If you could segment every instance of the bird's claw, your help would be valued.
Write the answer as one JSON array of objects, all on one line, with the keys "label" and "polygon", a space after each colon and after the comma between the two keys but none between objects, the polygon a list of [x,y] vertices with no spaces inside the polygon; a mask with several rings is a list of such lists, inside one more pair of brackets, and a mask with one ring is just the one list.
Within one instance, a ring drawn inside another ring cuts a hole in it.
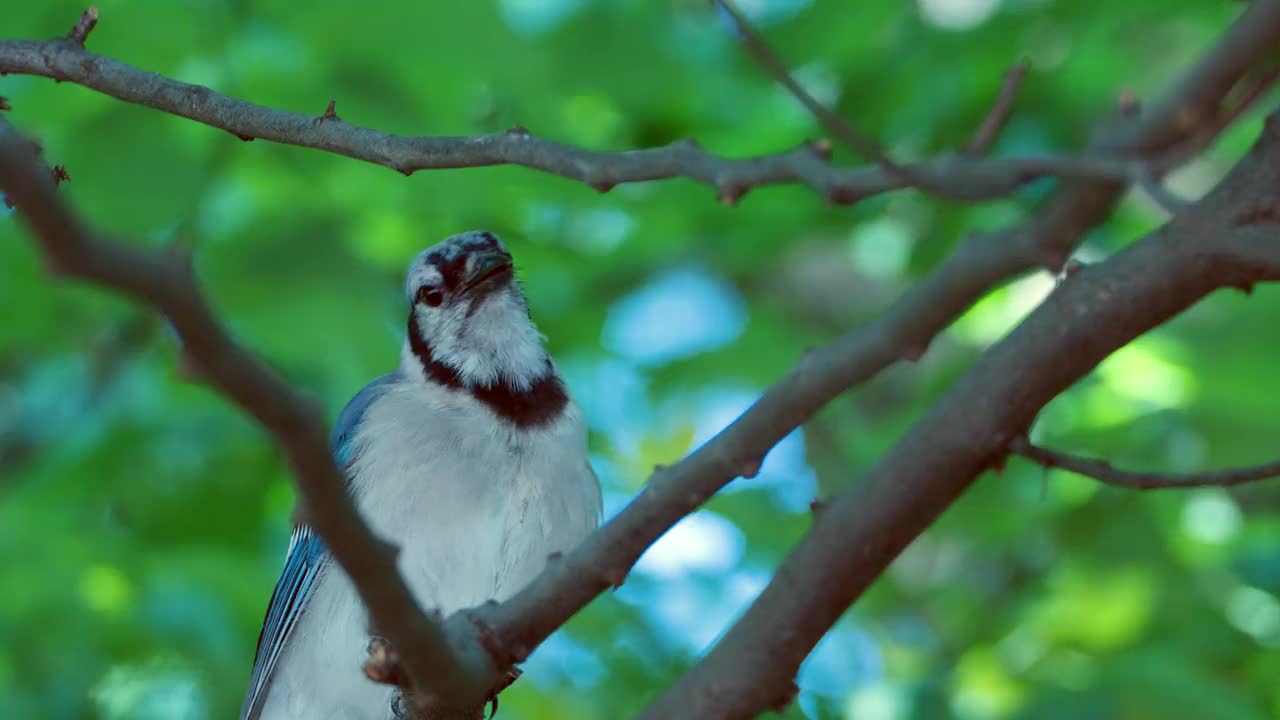
[{"label": "bird's claw", "polygon": [[506,673],[501,685],[492,692],[487,702],[490,708],[488,719],[492,720],[496,714],[498,707],[498,697],[501,692],[512,685],[522,674],[522,670],[516,667],[512,667]]}]

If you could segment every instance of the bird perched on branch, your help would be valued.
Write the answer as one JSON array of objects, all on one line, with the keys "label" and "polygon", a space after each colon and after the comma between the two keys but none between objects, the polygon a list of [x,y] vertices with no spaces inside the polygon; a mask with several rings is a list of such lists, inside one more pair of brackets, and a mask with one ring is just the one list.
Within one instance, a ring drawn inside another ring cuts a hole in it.
[{"label": "bird perched on branch", "polygon": [[[601,491],[588,461],[585,426],[531,319],[523,291],[515,281],[512,257],[499,239],[489,232],[473,231],[454,236],[416,256],[407,273],[408,329],[399,368],[368,383],[342,410],[332,434],[332,448],[359,511],[377,535],[399,545],[398,568],[419,605],[445,615],[489,601],[507,599],[536,576],[553,553],[568,551],[599,523]],[[296,527],[261,632],[241,720],[386,720],[391,717],[395,689],[369,680],[360,669],[370,640],[367,612],[350,581],[309,527]]]}]

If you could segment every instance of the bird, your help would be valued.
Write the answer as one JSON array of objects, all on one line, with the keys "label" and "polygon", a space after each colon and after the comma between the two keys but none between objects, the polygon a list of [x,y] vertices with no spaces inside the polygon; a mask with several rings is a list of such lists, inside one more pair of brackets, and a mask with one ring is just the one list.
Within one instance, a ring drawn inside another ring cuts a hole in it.
[{"label": "bird", "polygon": [[[599,524],[602,507],[600,486],[589,462],[586,424],[533,321],[509,251],[494,233],[476,230],[454,235],[416,255],[406,273],[407,327],[398,368],[369,382],[340,410],[329,443],[355,507],[376,535],[398,546],[397,567],[418,605],[445,617],[460,610],[509,598],[540,573],[550,558],[570,551]],[[268,604],[240,720],[386,720],[394,716],[397,689],[368,680],[361,668],[371,637],[368,614],[348,577],[331,557],[320,537],[304,521],[293,528],[282,573]]]}]

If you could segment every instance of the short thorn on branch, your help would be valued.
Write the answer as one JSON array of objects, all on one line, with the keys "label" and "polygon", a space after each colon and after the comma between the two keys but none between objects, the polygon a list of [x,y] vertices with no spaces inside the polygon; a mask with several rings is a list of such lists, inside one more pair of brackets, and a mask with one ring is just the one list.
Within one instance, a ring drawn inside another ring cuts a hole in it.
[{"label": "short thorn on branch", "polygon": [[907,362],[914,363],[919,361],[926,353],[929,347],[930,342],[926,341],[925,342],[916,344],[910,344],[902,347],[900,355],[901,359]]},{"label": "short thorn on branch", "polygon": [[609,588],[616,590],[620,588],[625,582],[628,573],[627,568],[610,567],[605,569],[602,576]]},{"label": "short thorn on branch", "polygon": [[67,39],[83,47],[89,35],[96,25],[99,18],[99,12],[96,6],[89,6],[84,12],[76,23],[68,33]]},{"label": "short thorn on branch", "polygon": [[737,475],[745,479],[751,479],[755,477],[759,474],[762,464],[763,458],[756,458],[744,461],[737,467]]},{"label": "short thorn on branch", "polygon": [[864,198],[864,194],[845,188],[828,188],[824,198],[829,206],[842,206],[855,204]]},{"label": "short thorn on branch", "polygon": [[317,125],[325,121],[340,121],[341,119],[336,112],[336,100],[330,99],[324,112],[317,120]]},{"label": "short thorn on branch", "polygon": [[724,184],[718,187],[717,198],[721,204],[731,207],[736,205],[746,193],[747,189],[744,187],[734,185]]},{"label": "short thorn on branch", "polygon": [[[54,165],[50,170],[53,181],[55,187],[71,181],[71,177],[64,165]],[[51,275],[58,275],[63,274],[62,269],[57,265],[56,261],[51,258],[48,264],[47,269]],[[15,208],[15,203],[8,194],[3,194],[3,202],[5,207],[11,209]],[[39,156],[42,152],[42,147],[37,143],[32,140],[31,147],[33,154]]]},{"label": "short thorn on branch", "polygon": [[829,138],[824,137],[807,143],[808,147],[817,155],[822,159],[829,162],[832,158],[833,152],[833,147]]},{"label": "short thorn on branch", "polygon": [[1048,449],[1033,444],[1025,437],[1017,437],[1008,446],[1009,453],[1021,456],[1038,464],[1047,469],[1059,468],[1094,479],[1102,483],[1141,490],[1171,488],[1214,487],[1228,487],[1271,478],[1280,477],[1280,461],[1247,467],[1182,474],[1133,471],[1117,468],[1105,460],[1085,457]]}]

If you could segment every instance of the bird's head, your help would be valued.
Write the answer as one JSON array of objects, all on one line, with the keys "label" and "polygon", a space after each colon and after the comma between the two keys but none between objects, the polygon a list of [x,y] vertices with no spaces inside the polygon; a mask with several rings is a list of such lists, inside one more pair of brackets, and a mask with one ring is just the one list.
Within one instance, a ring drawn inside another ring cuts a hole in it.
[{"label": "bird's head", "polygon": [[513,258],[498,237],[486,231],[472,231],[455,235],[420,253],[410,265],[406,281],[406,294],[410,304],[406,363],[418,362],[426,374],[443,383],[483,388],[506,385],[517,391],[526,390],[551,371],[542,337],[532,322],[525,297],[514,277]]}]

